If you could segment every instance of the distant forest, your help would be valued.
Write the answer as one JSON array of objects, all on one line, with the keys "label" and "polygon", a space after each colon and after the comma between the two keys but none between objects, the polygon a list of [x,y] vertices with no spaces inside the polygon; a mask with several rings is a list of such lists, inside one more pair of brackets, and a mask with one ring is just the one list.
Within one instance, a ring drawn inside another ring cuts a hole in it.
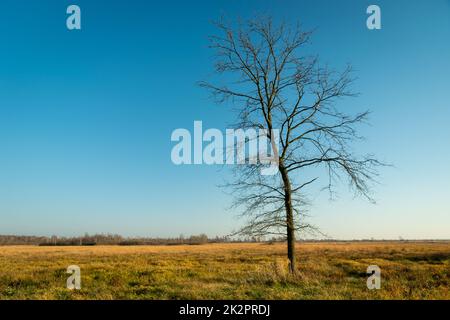
[{"label": "distant forest", "polygon": [[[97,234],[93,235],[85,234],[84,236],[72,237],[63,237],[53,236],[49,237],[43,236],[28,236],[6,235],[0,235],[0,245],[28,245],[51,246],[79,246],[102,245],[180,245],[184,244],[191,245],[196,245],[210,243],[243,242],[261,242],[263,239],[257,237],[233,239],[228,236],[209,238],[206,234],[194,235],[187,237],[180,235],[179,237],[171,238],[161,238],[139,237],[134,238],[113,234]],[[271,241],[278,241],[282,239],[273,238]]]},{"label": "distant forest", "polygon": [[[259,242],[272,243],[283,242],[286,240],[282,237],[273,237],[269,238],[259,237],[242,237],[218,236],[210,238],[205,234],[193,235],[186,237],[182,235],[172,238],[130,237],[124,237],[120,235],[112,234],[97,234],[93,235],[85,234],[84,236],[72,237],[65,237],[53,236],[49,237],[43,236],[28,236],[6,235],[0,235],[0,246],[11,245],[26,245],[49,246],[82,246],[105,245],[198,245],[210,243],[252,243]],[[390,239],[355,239],[351,240],[323,239],[300,239],[296,242],[390,242],[394,241],[405,242],[449,242],[450,239],[446,240],[405,240],[400,237],[396,240]]]}]

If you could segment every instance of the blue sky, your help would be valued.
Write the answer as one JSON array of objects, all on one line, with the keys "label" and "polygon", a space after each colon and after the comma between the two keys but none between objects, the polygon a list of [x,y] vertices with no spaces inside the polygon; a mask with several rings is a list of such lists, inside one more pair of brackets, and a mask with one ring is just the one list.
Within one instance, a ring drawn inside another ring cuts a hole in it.
[{"label": "blue sky", "polygon": [[[172,131],[177,128],[192,128],[194,120],[202,120],[205,128],[224,128],[233,118],[232,110],[214,104],[207,93],[196,85],[196,81],[208,79],[212,70],[212,53],[207,47],[207,36],[216,33],[210,22],[222,16],[248,18],[258,14],[271,14],[276,20],[299,21],[308,29],[317,28],[310,50],[320,55],[322,61],[339,68],[350,62],[357,71],[358,80],[356,88],[362,95],[348,103],[372,110],[371,126],[361,130],[368,140],[357,146],[358,151],[375,153],[379,158],[395,165],[381,170],[380,184],[375,189],[376,206],[355,198],[343,186],[338,199],[330,202],[326,193],[313,196],[312,221],[332,237],[344,239],[361,238],[450,238],[450,169],[450,125],[450,0],[423,1],[229,1],[119,1],[5,0],[0,6],[0,234],[74,235],[86,232],[110,232],[133,236],[173,236],[205,232],[210,235],[224,235],[240,225],[235,212],[227,210],[231,199],[218,187],[228,175],[226,168],[204,166],[174,166],[170,159]],[[80,5],[82,13],[82,31],[68,31],[65,25],[66,8],[71,4]],[[370,31],[365,26],[367,7],[377,3],[382,9],[382,30]]]}]

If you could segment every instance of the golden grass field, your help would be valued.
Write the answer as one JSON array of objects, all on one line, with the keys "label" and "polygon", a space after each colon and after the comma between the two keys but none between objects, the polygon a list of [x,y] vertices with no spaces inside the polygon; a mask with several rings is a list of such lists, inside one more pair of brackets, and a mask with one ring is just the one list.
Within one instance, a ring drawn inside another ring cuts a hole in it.
[{"label": "golden grass field", "polygon": [[[192,246],[129,246],[55,247],[21,246],[0,246],[0,299],[450,299],[450,242],[350,242],[346,243],[298,243],[298,261],[301,271],[297,277],[290,277],[286,271],[285,244],[212,244]],[[66,288],[66,267],[75,264],[81,267],[82,289],[78,291],[71,291]],[[381,290],[368,290],[366,286],[366,267],[374,264],[381,267]]]}]

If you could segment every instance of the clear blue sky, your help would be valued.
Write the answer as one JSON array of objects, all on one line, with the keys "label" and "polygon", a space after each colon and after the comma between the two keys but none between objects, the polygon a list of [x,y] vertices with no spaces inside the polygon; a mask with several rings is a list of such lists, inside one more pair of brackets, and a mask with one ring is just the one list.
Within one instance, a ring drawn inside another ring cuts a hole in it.
[{"label": "clear blue sky", "polygon": [[[224,128],[234,117],[230,110],[214,104],[195,82],[206,79],[212,70],[211,52],[207,48],[207,36],[216,32],[209,22],[223,15],[247,18],[259,13],[271,14],[276,20],[299,21],[308,29],[317,28],[311,50],[320,54],[323,61],[339,68],[352,62],[359,78],[356,89],[362,94],[350,102],[372,110],[371,126],[362,130],[367,139],[357,150],[375,153],[379,158],[396,165],[381,171],[381,184],[375,188],[376,206],[355,198],[342,187],[339,199],[329,203],[327,193],[315,196],[315,205],[311,208],[312,220],[325,232],[334,238],[450,238],[450,98],[450,0],[422,1],[279,1],[125,1],[3,0],[0,7],[0,234],[74,235],[86,232],[111,232],[125,235],[168,236],[205,232],[210,235],[225,235],[240,224],[233,211],[226,211],[231,199],[217,187],[228,175],[227,170],[205,166],[174,166],[170,158],[172,129],[191,128],[194,120],[202,120],[206,127]],[[366,7],[376,3],[382,8],[382,31],[368,31],[365,25]],[[82,11],[82,31],[67,31],[65,24],[68,4],[78,4]]]}]

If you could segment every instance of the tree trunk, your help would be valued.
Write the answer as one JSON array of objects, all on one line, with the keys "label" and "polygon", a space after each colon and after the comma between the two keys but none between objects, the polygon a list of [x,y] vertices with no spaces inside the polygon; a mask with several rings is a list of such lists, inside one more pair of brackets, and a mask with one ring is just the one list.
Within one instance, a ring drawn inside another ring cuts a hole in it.
[{"label": "tree trunk", "polygon": [[285,202],[286,217],[287,235],[287,248],[289,263],[290,261],[289,269],[292,274],[296,273],[295,247],[295,230],[294,217],[292,203],[292,192],[291,185],[287,171],[282,162],[279,165],[279,170],[282,177],[283,182],[284,186]]}]

